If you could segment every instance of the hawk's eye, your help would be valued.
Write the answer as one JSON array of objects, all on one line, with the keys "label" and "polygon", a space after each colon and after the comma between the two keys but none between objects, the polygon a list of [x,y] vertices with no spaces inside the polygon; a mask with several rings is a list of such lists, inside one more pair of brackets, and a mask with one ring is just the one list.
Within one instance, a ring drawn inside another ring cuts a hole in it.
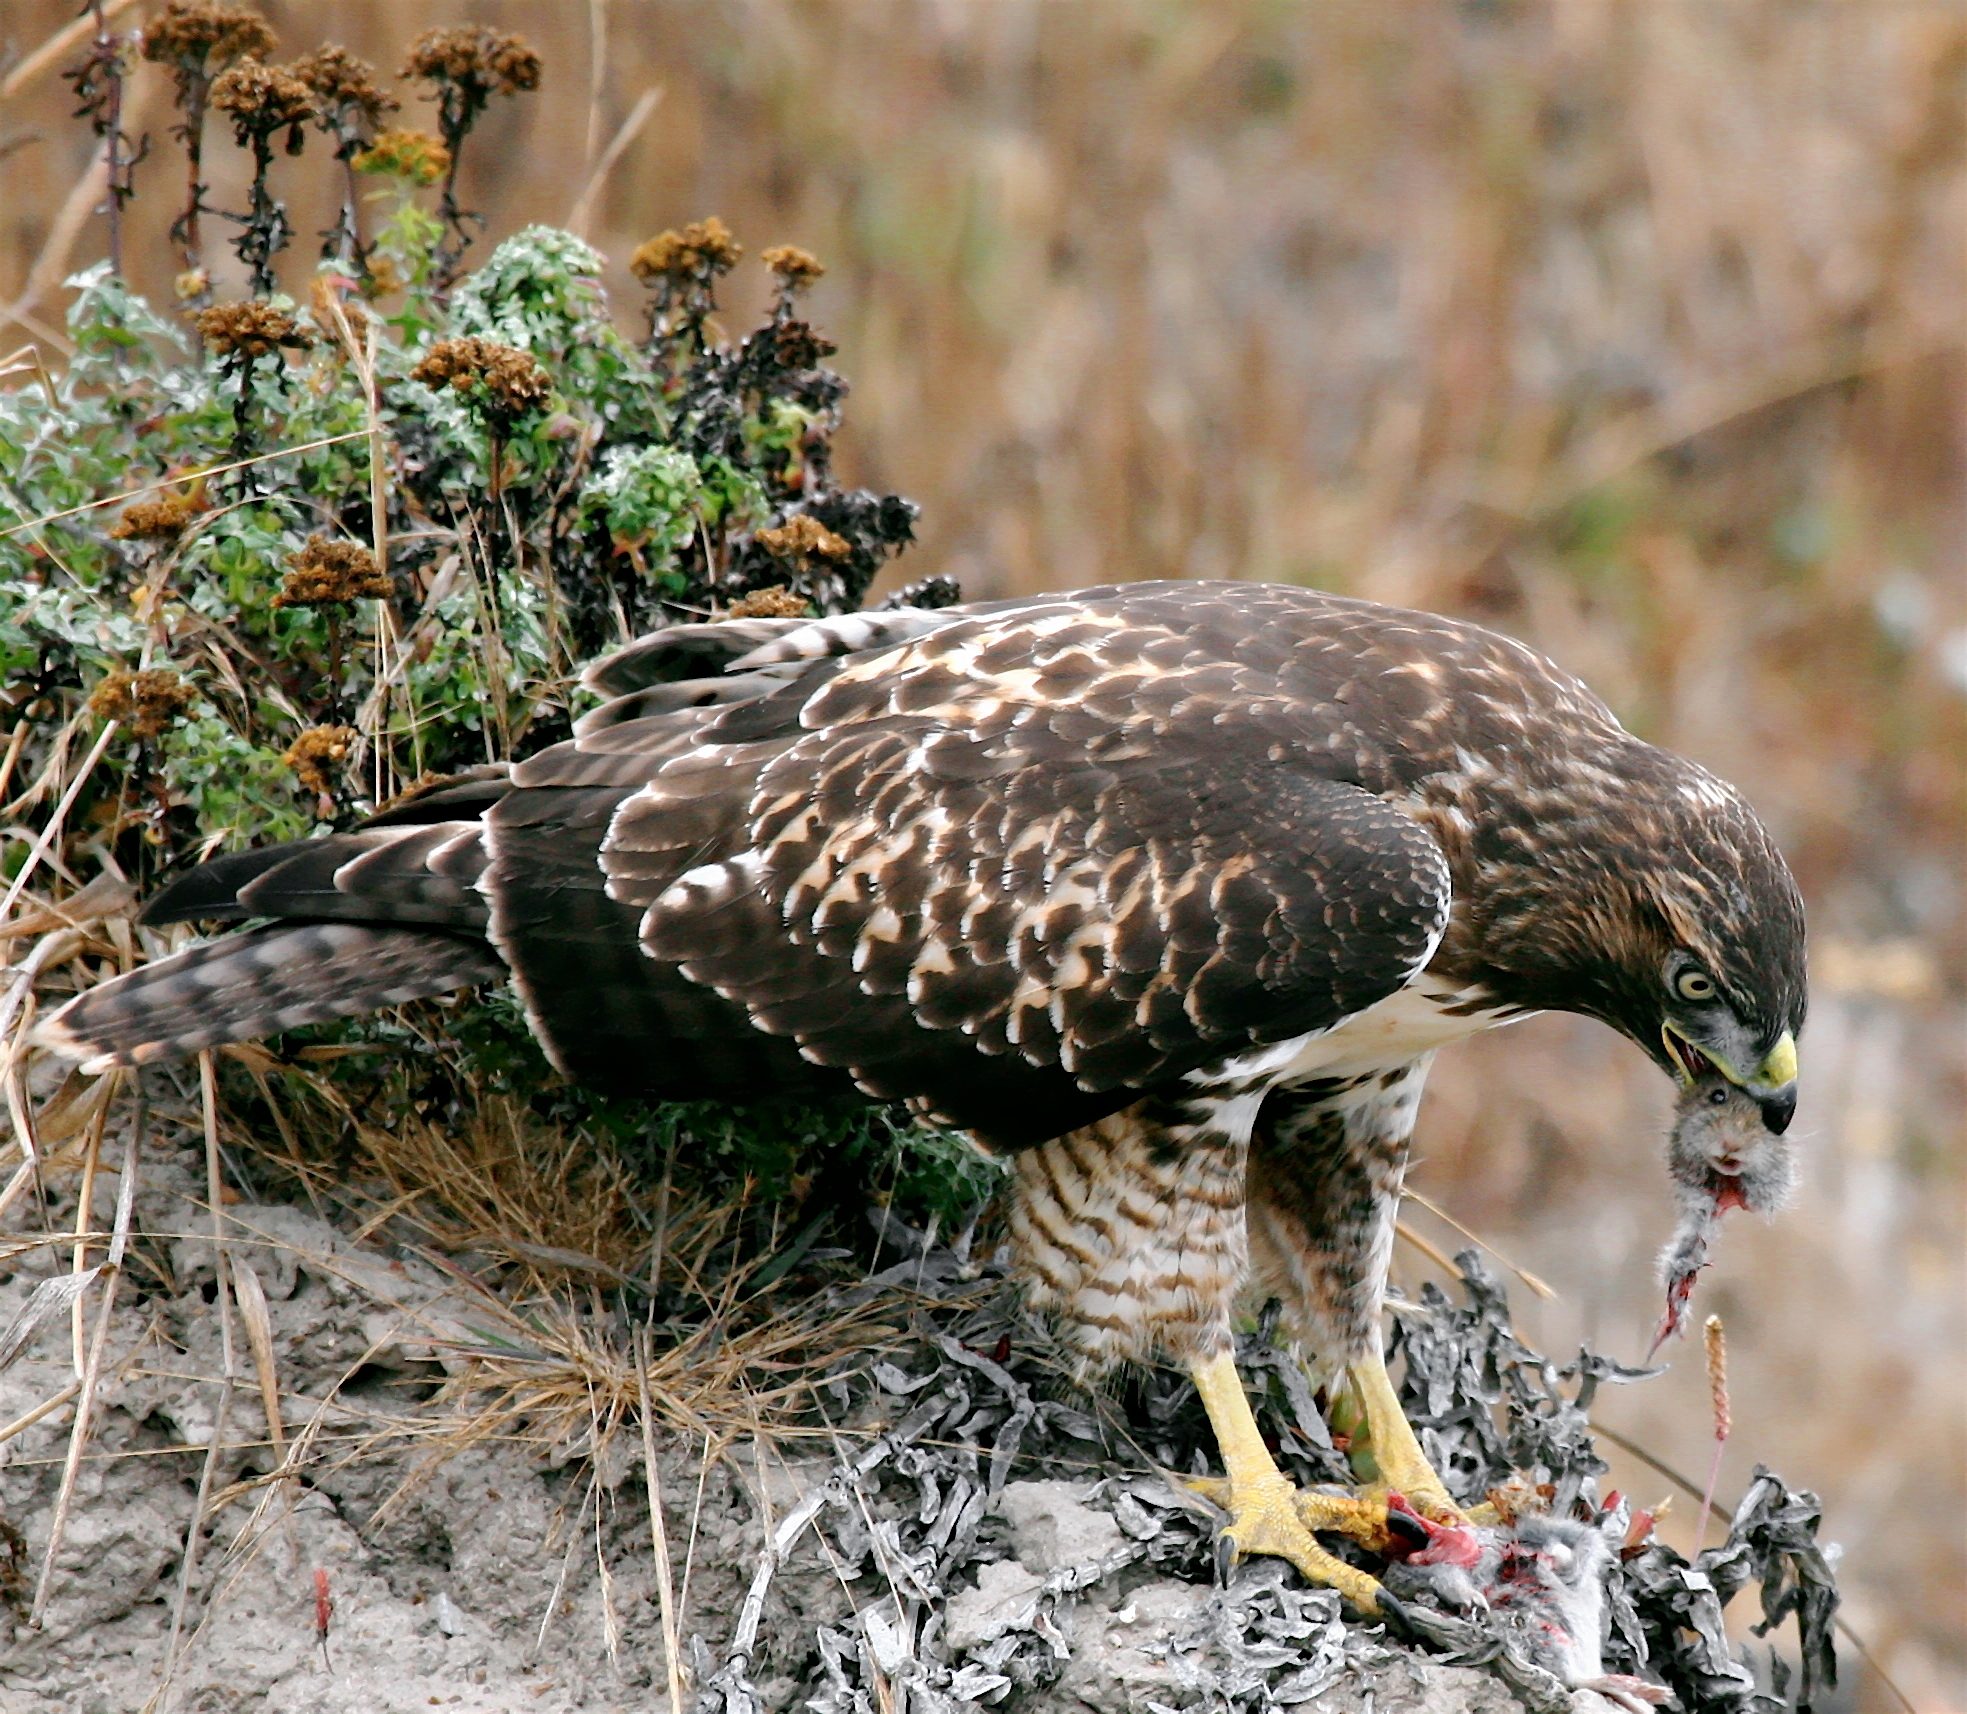
[{"label": "hawk's eye", "polygon": [[1689,968],[1680,972],[1673,980],[1673,988],[1676,995],[1683,1000],[1694,1002],[1705,1002],[1715,998],[1718,990],[1712,977],[1698,968]]}]

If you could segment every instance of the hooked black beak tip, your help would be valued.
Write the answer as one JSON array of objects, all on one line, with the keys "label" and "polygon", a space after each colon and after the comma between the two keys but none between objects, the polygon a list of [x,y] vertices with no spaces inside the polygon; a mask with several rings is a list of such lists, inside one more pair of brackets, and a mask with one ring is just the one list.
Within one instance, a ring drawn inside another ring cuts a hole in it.
[{"label": "hooked black beak tip", "polygon": [[1796,1093],[1793,1087],[1773,1096],[1759,1100],[1759,1104],[1766,1129],[1774,1135],[1781,1135],[1787,1130],[1794,1116],[1796,1105]]}]

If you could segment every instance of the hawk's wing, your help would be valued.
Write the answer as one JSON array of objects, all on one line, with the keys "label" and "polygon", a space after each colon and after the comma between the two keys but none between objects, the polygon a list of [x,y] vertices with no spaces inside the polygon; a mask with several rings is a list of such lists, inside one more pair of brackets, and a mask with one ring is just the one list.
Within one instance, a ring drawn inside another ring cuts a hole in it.
[{"label": "hawk's wing", "polygon": [[[521,766],[495,829],[539,790],[614,788],[639,771],[646,781],[613,807],[601,858],[610,901],[638,913],[641,947],[677,988],[707,989],[813,1065],[844,1069],[859,1086],[1010,1144],[1046,1138],[1127,1103],[1139,1092],[1333,1025],[1402,987],[1429,957],[1449,914],[1449,869],[1431,835],[1407,815],[1346,779],[1332,743],[1256,664],[1222,658],[1222,640],[1085,619],[1050,624],[1043,609],[957,621],[882,653],[824,661],[750,701],[610,725]],[[493,887],[524,884],[505,835],[494,832]],[[535,1009],[568,1058],[580,1057],[534,982]],[[525,977],[528,951],[494,913],[494,936]],[[527,935],[552,936],[551,911],[531,912]]]}]

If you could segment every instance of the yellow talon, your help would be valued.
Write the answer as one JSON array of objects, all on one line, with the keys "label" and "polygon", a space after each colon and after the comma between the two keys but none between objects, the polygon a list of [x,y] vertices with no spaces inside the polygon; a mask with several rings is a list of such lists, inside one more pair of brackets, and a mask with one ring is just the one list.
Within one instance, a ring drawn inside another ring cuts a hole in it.
[{"label": "yellow talon", "polygon": [[1333,1555],[1315,1540],[1315,1529],[1337,1530],[1373,1545],[1385,1544],[1385,1508],[1346,1497],[1300,1491],[1278,1470],[1260,1436],[1231,1355],[1226,1352],[1194,1365],[1191,1370],[1224,1456],[1228,1480],[1200,1480],[1186,1485],[1228,1512],[1230,1520],[1220,1537],[1223,1548],[1237,1559],[1259,1553],[1285,1558],[1310,1581],[1334,1588],[1364,1614],[1378,1613],[1378,1581]]},{"label": "yellow talon", "polygon": [[1354,1606],[1370,1616],[1379,1610],[1379,1582],[1318,1545],[1314,1531],[1339,1532],[1380,1553],[1391,1547],[1387,1500],[1396,1491],[1418,1512],[1435,1523],[1454,1526],[1495,1522],[1494,1507],[1484,1505],[1465,1513],[1428,1462],[1402,1410],[1378,1350],[1352,1364],[1351,1375],[1378,1478],[1356,1497],[1299,1490],[1280,1472],[1262,1440],[1231,1354],[1226,1351],[1190,1367],[1222,1452],[1228,1478],[1187,1480],[1183,1485],[1230,1515],[1220,1538],[1223,1550],[1237,1558],[1261,1552],[1288,1560],[1310,1581],[1338,1589]]}]

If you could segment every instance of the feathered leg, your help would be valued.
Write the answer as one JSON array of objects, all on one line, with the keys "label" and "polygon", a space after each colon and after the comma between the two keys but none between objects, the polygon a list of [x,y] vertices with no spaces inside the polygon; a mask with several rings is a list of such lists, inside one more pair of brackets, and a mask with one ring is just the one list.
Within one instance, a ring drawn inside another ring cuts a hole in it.
[{"label": "feathered leg", "polygon": [[1234,1365],[1230,1315],[1248,1267],[1244,1212],[1248,1125],[1255,1099],[1197,1097],[1180,1101],[1152,1100],[1019,1155],[1010,1222],[1030,1297],[1036,1306],[1060,1311],[1063,1330],[1093,1369],[1162,1351],[1189,1367],[1223,1453],[1227,1481],[1193,1484],[1230,1514],[1221,1547],[1231,1557],[1261,1552],[1286,1558],[1310,1580],[1338,1588],[1363,1611],[1376,1611],[1376,1583],[1320,1546],[1314,1531],[1335,1529],[1378,1547],[1386,1542],[1385,1506],[1295,1490],[1264,1446]]},{"label": "feathered leg", "polygon": [[1280,1301],[1285,1330],[1329,1385],[1349,1376],[1364,1417],[1368,1447],[1377,1468],[1380,1493],[1400,1492],[1417,1510],[1446,1524],[1467,1521],[1429,1463],[1403,1413],[1383,1359],[1380,1315],[1407,1146],[1427,1062],[1420,1061],[1397,1072],[1273,1092],[1265,1103],[1254,1133],[1248,1174],[1253,1295]]}]

